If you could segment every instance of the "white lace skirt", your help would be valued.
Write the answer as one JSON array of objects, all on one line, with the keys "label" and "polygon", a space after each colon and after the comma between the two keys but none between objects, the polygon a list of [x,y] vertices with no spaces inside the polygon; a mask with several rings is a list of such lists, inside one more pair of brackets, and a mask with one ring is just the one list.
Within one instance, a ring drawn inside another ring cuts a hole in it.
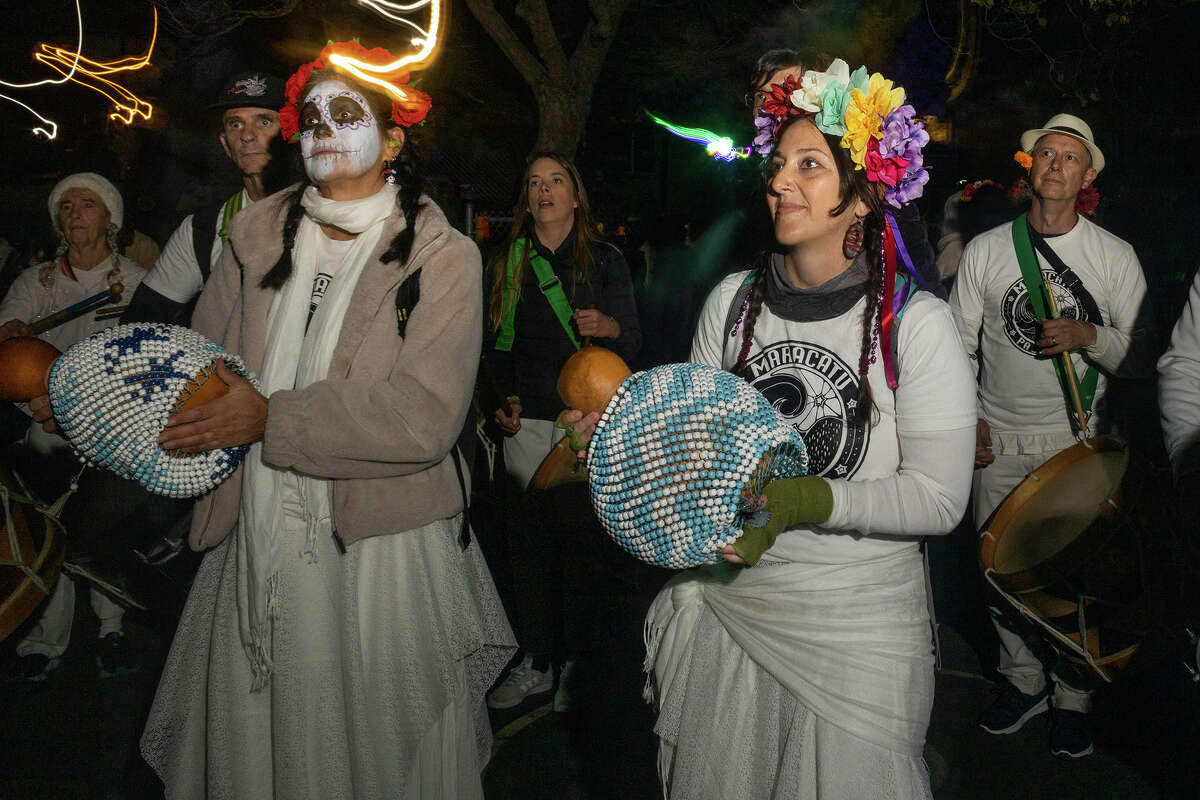
[{"label": "white lace skirt", "polygon": [[142,755],[164,781],[168,798],[482,798],[480,776],[492,744],[483,696],[516,647],[489,573],[475,544],[464,551],[458,541],[461,518],[434,522],[417,530],[362,540],[340,554],[332,537],[319,535],[315,560],[300,555],[300,542],[280,567],[279,613],[273,635],[274,674],[265,690],[250,693],[251,671],[239,637],[236,598],[236,555],[232,535],[205,557],[182,615],[141,742]]}]

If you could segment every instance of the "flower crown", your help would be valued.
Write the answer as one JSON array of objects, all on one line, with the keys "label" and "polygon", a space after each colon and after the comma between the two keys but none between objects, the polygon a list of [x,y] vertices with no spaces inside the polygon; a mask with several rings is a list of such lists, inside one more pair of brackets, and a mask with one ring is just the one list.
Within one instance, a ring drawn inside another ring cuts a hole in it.
[{"label": "flower crown", "polygon": [[885,200],[896,209],[921,196],[930,174],[923,167],[922,147],[929,142],[929,136],[912,106],[905,104],[905,91],[878,73],[869,74],[864,65],[851,73],[845,60],[835,59],[825,71],[807,70],[797,79],[790,76],[781,84],[774,84],[754,120],[759,133],[754,140],[754,149],[761,154],[770,154],[783,121],[793,117],[809,115],[820,132],[841,137],[840,146],[849,152],[856,169],[866,170],[868,180],[886,185]]},{"label": "flower crown", "polygon": [[[378,47],[368,50],[356,40],[337,42],[329,42],[321,51],[318,58],[303,65],[289,78],[285,86],[286,105],[279,112],[281,133],[286,141],[293,142],[299,139],[301,93],[313,72],[336,66],[329,57],[336,54],[373,64],[385,64],[397,60],[386,49]],[[408,127],[421,123],[425,118],[431,105],[431,98],[426,94],[408,86],[409,72],[398,72],[381,78],[388,85],[383,87],[392,98],[391,117],[399,126]]]}]

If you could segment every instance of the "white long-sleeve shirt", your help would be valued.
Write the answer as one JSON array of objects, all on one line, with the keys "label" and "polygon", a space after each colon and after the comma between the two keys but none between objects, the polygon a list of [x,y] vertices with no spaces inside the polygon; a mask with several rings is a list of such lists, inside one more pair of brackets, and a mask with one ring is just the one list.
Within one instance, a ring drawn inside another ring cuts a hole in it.
[{"label": "white long-sleeve shirt", "polygon": [[1173,331],[1169,348],[1158,362],[1159,382],[1159,402],[1165,443],[1177,478],[1200,470],[1200,272],[1192,283],[1187,304]]},{"label": "white long-sleeve shirt", "polygon": [[[1056,452],[1074,443],[1064,395],[1050,360],[1038,358],[1039,325],[1022,278],[1013,242],[1011,221],[978,236],[966,246],[950,301],[958,331],[980,377],[979,398],[980,416],[991,425],[994,446],[1000,454]],[[1143,309],[1147,288],[1140,264],[1131,245],[1081,216],[1066,234],[1046,238],[1048,243],[1094,298],[1104,324],[1096,326],[1097,342],[1071,356],[1080,380],[1090,364],[1101,369],[1093,409],[1105,393],[1105,375],[1132,376],[1149,373],[1153,343],[1149,315]],[[1080,318],[1080,303],[1040,253],[1036,254],[1048,289],[1053,291],[1063,316]]]},{"label": "white long-sleeve shirt", "polygon": [[[64,266],[61,258],[25,269],[15,280],[0,305],[0,324],[16,318],[29,325],[105,290],[110,286],[109,273],[113,271],[115,262],[117,273],[113,278],[124,286],[122,298],[118,305],[106,304],[41,334],[41,338],[63,351],[94,333],[117,324],[120,314],[147,272],[131,259],[116,254],[89,270],[70,270]],[[45,433],[39,424],[31,424],[28,435],[28,443],[37,450],[45,452],[66,447],[65,441],[56,434]]]},{"label": "white long-sleeve shirt", "polygon": [[[800,432],[810,453],[810,473],[829,479],[835,501],[831,518],[823,525],[796,528],[782,533],[763,559],[840,565],[884,557],[915,546],[919,536],[949,532],[961,517],[970,490],[976,414],[975,385],[946,303],[920,291],[910,302],[898,327],[897,359],[900,385],[894,392],[887,384],[881,359],[867,373],[877,411],[876,421],[868,429],[850,423],[859,385],[858,366],[865,299],[838,317],[824,321],[794,322],[776,317],[765,304],[757,321],[748,362],[752,383]],[[692,362],[728,369],[736,362],[743,333],[727,338],[723,329],[731,301],[745,277],[745,272],[729,276],[712,291],[701,313],[691,352]]]}]

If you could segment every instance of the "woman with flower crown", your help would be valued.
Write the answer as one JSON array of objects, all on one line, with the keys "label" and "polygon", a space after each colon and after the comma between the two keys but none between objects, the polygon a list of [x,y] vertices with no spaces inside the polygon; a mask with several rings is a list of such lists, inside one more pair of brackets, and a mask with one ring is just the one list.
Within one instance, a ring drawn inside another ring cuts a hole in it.
[{"label": "woman with flower crown", "polygon": [[975,385],[947,306],[919,288],[892,210],[918,197],[926,179],[920,149],[929,139],[893,82],[836,60],[825,72],[810,70],[775,87],[763,105],[760,147],[769,154],[766,195],[779,248],[750,270],[730,275],[709,295],[694,338],[692,361],[731,370],[751,381],[801,432],[809,449],[809,476],[772,482],[765,491],[767,519],[722,551],[728,564],[684,572],[662,590],[647,616],[649,688],[658,707],[659,767],[665,795],[674,798],[906,798],[931,796],[922,751],[933,699],[934,657],[919,537],[951,531],[963,513],[969,490],[974,441]]},{"label": "woman with flower crown", "polygon": [[407,74],[387,78],[387,94],[344,73],[338,55],[376,64],[395,60],[387,53],[346,42],[329,45],[290,79],[281,120],[284,138],[298,142],[308,181],[257,203],[234,220],[230,241],[195,310],[194,327],[243,357],[258,377],[258,387],[219,368],[231,391],[200,409],[171,417],[160,441],[165,450],[195,451],[240,444],[252,445],[240,474],[197,502],[191,535],[193,548],[209,548],[182,615],[141,743],[142,754],[164,781],[168,797],[265,798],[482,797],[480,772],[489,758],[491,737],[483,695],[516,649],[492,582],[463,518],[465,489],[455,446],[470,404],[482,324],[481,263],[475,244],[455,231],[419,186],[411,126],[424,119],[430,98],[407,86]]}]

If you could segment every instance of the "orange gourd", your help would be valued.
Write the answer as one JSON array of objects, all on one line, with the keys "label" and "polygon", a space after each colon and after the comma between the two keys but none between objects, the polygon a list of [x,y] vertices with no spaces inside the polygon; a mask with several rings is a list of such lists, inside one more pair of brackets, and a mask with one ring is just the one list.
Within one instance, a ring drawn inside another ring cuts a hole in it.
[{"label": "orange gourd", "polygon": [[588,346],[582,348],[569,358],[560,372],[556,387],[560,397],[568,408],[582,411],[585,415],[592,412],[601,413],[620,385],[632,372],[620,356],[602,347]]},{"label": "orange gourd", "polygon": [[38,337],[20,336],[0,342],[0,398],[11,401],[24,402],[46,394],[46,378],[49,368],[62,353],[56,348]]}]

